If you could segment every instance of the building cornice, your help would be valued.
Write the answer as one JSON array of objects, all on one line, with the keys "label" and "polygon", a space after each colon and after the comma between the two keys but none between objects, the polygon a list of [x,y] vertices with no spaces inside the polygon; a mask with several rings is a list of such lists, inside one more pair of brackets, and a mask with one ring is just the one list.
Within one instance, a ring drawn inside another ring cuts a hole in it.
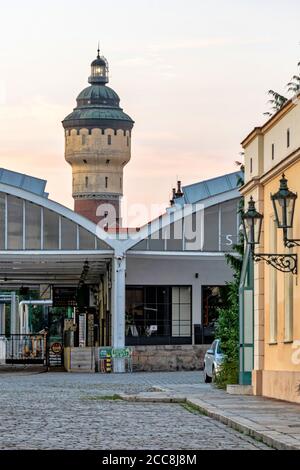
[{"label": "building cornice", "polygon": [[288,113],[295,107],[297,106],[297,102],[300,97],[300,93],[299,93],[284,104],[283,107],[267,120],[266,123],[259,127],[255,127],[246,137],[241,143],[242,147],[245,148],[259,135],[263,135],[267,132],[273,127]]},{"label": "building cornice", "polygon": [[298,147],[298,148],[266,172],[261,176],[260,180],[262,184],[265,184],[270,180],[279,175],[292,165],[297,161],[300,159],[300,147]]},{"label": "building cornice", "polygon": [[241,143],[242,147],[245,148],[258,136],[261,135],[263,135],[262,128],[263,127],[255,127],[246,137]]},{"label": "building cornice", "polygon": [[254,177],[245,184],[239,189],[240,193],[244,196],[255,188],[260,184],[260,178],[261,177],[258,176]]},{"label": "building cornice", "polygon": [[260,176],[253,177],[253,178],[240,188],[241,195],[245,195],[251,191],[259,185],[264,185],[277,176],[281,175],[284,171],[300,159],[300,147],[299,147],[270,169]]}]

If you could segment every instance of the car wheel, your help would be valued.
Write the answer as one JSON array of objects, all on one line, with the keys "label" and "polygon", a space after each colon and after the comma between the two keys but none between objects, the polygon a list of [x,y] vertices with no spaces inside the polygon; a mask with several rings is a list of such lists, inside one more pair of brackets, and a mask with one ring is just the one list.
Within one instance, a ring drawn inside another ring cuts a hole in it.
[{"label": "car wheel", "polygon": [[205,383],[211,383],[212,379],[213,378],[209,377],[205,372]]}]

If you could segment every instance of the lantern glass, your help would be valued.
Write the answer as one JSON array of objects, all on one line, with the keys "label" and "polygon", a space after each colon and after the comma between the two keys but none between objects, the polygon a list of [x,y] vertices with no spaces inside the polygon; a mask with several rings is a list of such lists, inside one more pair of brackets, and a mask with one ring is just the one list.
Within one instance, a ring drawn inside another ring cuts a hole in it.
[{"label": "lantern glass", "polygon": [[252,246],[259,244],[260,240],[262,225],[263,216],[258,212],[256,211],[255,207],[255,203],[251,197],[249,202],[248,211],[243,214],[242,218],[246,243]]},{"label": "lantern glass", "polygon": [[280,187],[277,193],[271,195],[271,196],[277,227],[284,229],[292,228],[294,216],[296,199],[297,199],[297,194],[289,190],[287,184],[287,180],[283,174],[280,183]]},{"label": "lantern glass", "polygon": [[95,65],[97,66],[92,66],[92,76],[97,77],[104,77],[106,74],[106,69],[105,65]]}]

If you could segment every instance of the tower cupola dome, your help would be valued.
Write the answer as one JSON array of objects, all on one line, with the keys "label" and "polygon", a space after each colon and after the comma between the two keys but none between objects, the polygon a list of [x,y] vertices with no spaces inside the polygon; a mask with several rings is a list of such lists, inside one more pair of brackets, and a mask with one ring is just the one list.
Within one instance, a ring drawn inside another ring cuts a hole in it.
[{"label": "tower cupola dome", "polygon": [[98,46],[97,58],[91,64],[91,75],[88,80],[90,85],[83,89],[77,97],[77,105],[69,115],[65,117],[62,123],[65,130],[65,158],[72,168],[72,191],[75,211],[88,218],[96,224],[105,219],[109,225],[114,224],[121,225],[121,212],[120,203],[123,192],[123,173],[125,165],[131,160],[131,133],[134,122],[123,110],[120,106],[120,99],[117,93],[107,85],[108,81],[108,63],[104,57],[100,55],[100,51]]}]

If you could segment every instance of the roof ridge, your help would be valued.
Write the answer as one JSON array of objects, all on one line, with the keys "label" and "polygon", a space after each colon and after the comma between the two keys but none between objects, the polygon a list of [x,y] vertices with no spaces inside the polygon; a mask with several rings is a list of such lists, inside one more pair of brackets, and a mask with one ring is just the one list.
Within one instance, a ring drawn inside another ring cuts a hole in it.
[{"label": "roof ridge", "polygon": [[183,186],[183,189],[188,188],[189,188],[196,185],[203,184],[203,185],[210,181],[212,181],[216,179],[223,178],[229,179],[228,178],[228,176],[235,175],[235,174],[237,175],[241,173],[241,171],[237,171],[233,172],[221,175],[204,180],[203,180]]}]

